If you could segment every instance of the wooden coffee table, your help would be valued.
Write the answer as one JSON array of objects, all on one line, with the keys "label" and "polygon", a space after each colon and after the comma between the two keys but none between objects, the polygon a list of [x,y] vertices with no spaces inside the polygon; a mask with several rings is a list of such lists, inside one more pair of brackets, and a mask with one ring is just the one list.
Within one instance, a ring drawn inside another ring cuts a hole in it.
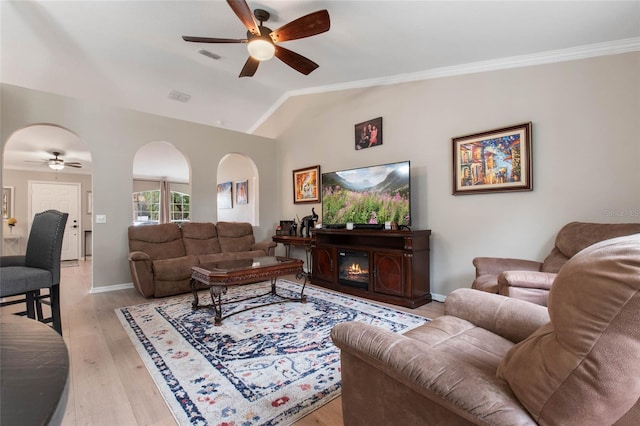
[{"label": "wooden coffee table", "polygon": [[[215,313],[215,325],[221,325],[223,319],[248,310],[268,305],[292,301],[306,303],[304,292],[307,280],[303,270],[303,261],[299,259],[293,259],[282,257],[259,257],[257,258],[216,262],[192,267],[192,274],[190,284],[194,299],[192,303],[192,309],[213,308]],[[271,290],[265,293],[239,300],[235,300],[232,302],[240,302],[257,298],[270,294],[277,296],[279,300],[269,303],[252,305],[242,310],[222,316],[222,305],[230,302],[222,302],[222,295],[226,294],[228,287],[241,285],[263,281],[269,279],[271,283]],[[277,293],[276,286],[277,277],[296,273],[296,277],[305,277],[299,297],[289,297]],[[208,287],[211,295],[212,304],[200,305],[197,291],[198,282]]]}]

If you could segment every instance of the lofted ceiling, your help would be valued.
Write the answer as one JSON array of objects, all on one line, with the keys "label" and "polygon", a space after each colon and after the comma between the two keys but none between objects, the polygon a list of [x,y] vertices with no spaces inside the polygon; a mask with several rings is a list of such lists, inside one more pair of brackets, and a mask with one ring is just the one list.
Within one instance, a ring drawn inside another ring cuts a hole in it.
[{"label": "lofted ceiling", "polygon": [[[329,32],[303,39],[286,42],[281,45],[316,62],[320,67],[305,77],[275,58],[262,63],[253,78],[238,78],[248,55],[245,44],[212,44],[188,43],[182,40],[182,35],[229,38],[246,38],[246,29],[224,0],[177,1],[0,1],[1,37],[1,82],[124,108],[250,133],[290,96],[353,87],[360,87],[501,66],[515,66],[531,58],[568,57],[585,49],[594,52],[619,48],[625,51],[640,49],[640,1],[377,1],[351,0],[248,1],[250,9],[261,8],[271,13],[271,20],[264,24],[274,29],[311,12],[326,8],[332,18]],[[45,159],[53,147],[68,154],[68,161],[83,161],[88,165],[79,172],[90,172],[90,158],[62,140],[54,147],[49,139],[39,140],[37,131],[24,133],[32,156]],[[4,154],[4,167],[24,167],[26,151],[11,142]],[[218,60],[198,53],[202,48],[211,52]],[[186,103],[176,99],[182,94],[190,96]]]}]

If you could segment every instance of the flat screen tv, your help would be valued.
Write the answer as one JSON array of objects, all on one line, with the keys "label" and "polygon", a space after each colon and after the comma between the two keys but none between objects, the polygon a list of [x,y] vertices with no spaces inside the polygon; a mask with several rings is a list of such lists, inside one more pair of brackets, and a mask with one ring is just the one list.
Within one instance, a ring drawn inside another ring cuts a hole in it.
[{"label": "flat screen tv", "polygon": [[322,223],[324,227],[342,227],[348,223],[352,223],[356,225],[380,225],[384,226],[385,222],[394,222],[400,226],[409,226],[411,222],[410,209],[410,161],[399,162],[325,173],[322,174]]}]

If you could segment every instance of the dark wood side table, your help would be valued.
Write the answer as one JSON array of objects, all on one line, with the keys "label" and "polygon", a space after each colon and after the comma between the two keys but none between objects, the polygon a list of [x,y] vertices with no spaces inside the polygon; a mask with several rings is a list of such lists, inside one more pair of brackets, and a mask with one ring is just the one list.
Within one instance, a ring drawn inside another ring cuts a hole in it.
[{"label": "dark wood side table", "polygon": [[291,246],[304,248],[305,252],[307,269],[309,271],[305,272],[309,278],[312,270],[311,263],[311,246],[312,238],[310,237],[289,236],[283,235],[275,235],[271,237],[274,242],[283,244],[285,248],[285,257],[290,257],[290,252]]},{"label": "dark wood side table", "polygon": [[59,425],[64,415],[68,393],[69,359],[67,348],[62,337],[51,327],[32,319],[4,314],[0,318],[0,425]]}]

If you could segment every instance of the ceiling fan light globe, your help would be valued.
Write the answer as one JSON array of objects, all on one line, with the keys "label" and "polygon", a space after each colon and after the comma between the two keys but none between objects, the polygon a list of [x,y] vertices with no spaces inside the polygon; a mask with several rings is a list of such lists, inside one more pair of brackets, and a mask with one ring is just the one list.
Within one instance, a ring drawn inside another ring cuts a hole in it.
[{"label": "ceiling fan light globe", "polygon": [[56,170],[60,170],[64,169],[64,164],[55,163],[51,164],[50,162],[49,166],[51,169]]},{"label": "ceiling fan light globe", "polygon": [[51,169],[56,170],[60,170],[64,169],[64,163],[62,160],[56,159],[51,159],[53,160],[49,160],[48,165]]},{"label": "ceiling fan light globe", "polygon": [[269,60],[274,56],[275,50],[275,46],[271,43],[265,40],[261,39],[257,39],[249,42],[247,46],[248,51],[250,56],[257,60],[262,61]]}]

